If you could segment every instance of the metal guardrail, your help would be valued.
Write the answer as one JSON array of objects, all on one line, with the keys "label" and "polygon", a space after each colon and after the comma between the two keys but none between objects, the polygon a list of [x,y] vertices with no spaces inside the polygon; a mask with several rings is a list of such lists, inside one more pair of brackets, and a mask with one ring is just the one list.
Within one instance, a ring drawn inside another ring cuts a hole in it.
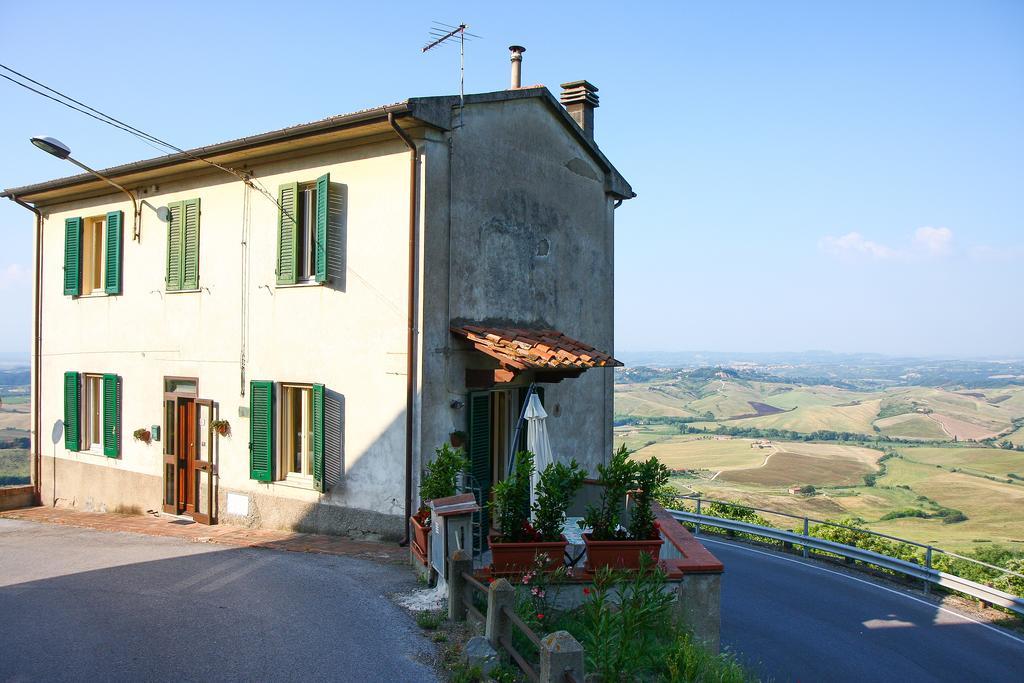
[{"label": "metal guardrail", "polygon": [[[676,510],[668,510],[677,521],[693,524],[698,528],[702,525],[739,533],[744,533],[771,539],[782,543],[802,546],[805,550],[809,549],[829,553],[891,571],[932,584],[969,595],[985,602],[1005,608],[1024,617],[1024,599],[994,588],[922,565],[895,558],[872,551],[818,538],[810,535],[803,534],[741,521]],[[738,507],[747,507],[733,503]]]}]

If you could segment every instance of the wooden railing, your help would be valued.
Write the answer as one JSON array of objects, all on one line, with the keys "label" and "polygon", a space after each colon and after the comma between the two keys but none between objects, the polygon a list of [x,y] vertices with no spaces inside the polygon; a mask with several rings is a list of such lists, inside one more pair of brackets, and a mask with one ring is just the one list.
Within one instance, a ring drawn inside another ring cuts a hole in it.
[{"label": "wooden railing", "polygon": [[[515,588],[502,577],[485,586],[473,575],[472,556],[464,551],[457,551],[451,559],[449,567],[449,618],[455,621],[463,621],[470,617],[483,624],[486,637],[496,651],[504,650],[530,681],[541,683],[570,683],[584,680],[584,652],[582,647],[568,632],[558,631],[541,638],[520,618],[515,609]],[[514,629],[518,631],[537,649],[539,662],[536,668],[515,646],[513,640]],[[486,612],[481,612],[473,603],[474,594],[484,594],[487,602]]]}]

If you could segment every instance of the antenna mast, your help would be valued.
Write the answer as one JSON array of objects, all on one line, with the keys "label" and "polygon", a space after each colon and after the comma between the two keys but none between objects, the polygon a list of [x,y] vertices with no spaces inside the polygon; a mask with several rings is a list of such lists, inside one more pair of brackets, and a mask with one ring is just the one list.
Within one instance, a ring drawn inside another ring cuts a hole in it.
[{"label": "antenna mast", "polygon": [[448,45],[455,44],[453,38],[457,37],[460,53],[460,119],[459,126],[462,126],[462,115],[464,107],[464,84],[465,62],[465,43],[467,39],[479,38],[480,36],[467,32],[469,26],[464,23],[454,26],[435,21],[429,33],[433,40],[422,48],[420,52],[425,53],[435,48]]}]

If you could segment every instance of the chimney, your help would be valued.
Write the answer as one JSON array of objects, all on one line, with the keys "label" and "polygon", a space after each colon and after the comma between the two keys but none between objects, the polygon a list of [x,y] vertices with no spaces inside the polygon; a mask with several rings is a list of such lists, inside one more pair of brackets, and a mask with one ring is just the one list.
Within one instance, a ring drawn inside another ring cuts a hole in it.
[{"label": "chimney", "polygon": [[599,106],[598,88],[585,80],[581,80],[561,84],[562,90],[560,100],[568,112],[581,128],[586,136],[593,141],[594,135],[594,109]]},{"label": "chimney", "polygon": [[521,87],[521,74],[522,56],[527,48],[517,45],[510,45],[509,49],[511,53],[511,89],[517,89]]}]

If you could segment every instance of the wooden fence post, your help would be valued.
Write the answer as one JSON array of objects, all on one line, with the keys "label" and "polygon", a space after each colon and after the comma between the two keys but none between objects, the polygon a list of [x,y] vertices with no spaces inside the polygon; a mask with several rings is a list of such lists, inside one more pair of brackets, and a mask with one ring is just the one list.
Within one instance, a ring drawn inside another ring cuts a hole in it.
[{"label": "wooden fence post", "polygon": [[457,550],[451,558],[449,566],[448,589],[448,618],[453,621],[463,621],[467,618],[466,599],[466,591],[467,583],[461,574],[466,573],[472,574],[473,564],[472,556],[464,550]]},{"label": "wooden fence post", "polygon": [[515,609],[515,590],[505,578],[500,578],[490,585],[488,593],[488,602],[486,620],[485,636],[495,650],[499,650],[502,646],[499,641],[504,638],[511,643],[511,622],[504,613],[505,608],[511,611]]},{"label": "wooden fence post", "polygon": [[542,638],[539,650],[539,683],[564,683],[566,672],[570,672],[574,680],[581,683],[585,680],[585,660],[583,647],[572,635],[565,631],[557,631]]}]

